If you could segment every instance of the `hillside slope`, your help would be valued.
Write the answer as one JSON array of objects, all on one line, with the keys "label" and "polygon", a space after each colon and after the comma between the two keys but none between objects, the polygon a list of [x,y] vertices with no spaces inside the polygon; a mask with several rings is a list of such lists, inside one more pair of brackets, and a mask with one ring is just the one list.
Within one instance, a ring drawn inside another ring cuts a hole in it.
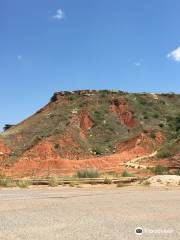
[{"label": "hillside slope", "polygon": [[99,91],[83,90],[84,91],[64,92],[58,92],[53,95],[49,103],[32,116],[0,134],[0,163],[1,171],[8,175],[17,176],[23,176],[42,175],[52,172],[60,174],[71,174],[81,168],[94,167],[106,172],[110,171],[120,172],[126,162],[134,158],[149,154],[158,149],[158,157],[161,159],[165,158],[169,160],[174,157],[178,156],[180,152],[180,96],[172,93],[168,94],[143,94],[127,93],[120,91],[111,91],[103,90]]}]

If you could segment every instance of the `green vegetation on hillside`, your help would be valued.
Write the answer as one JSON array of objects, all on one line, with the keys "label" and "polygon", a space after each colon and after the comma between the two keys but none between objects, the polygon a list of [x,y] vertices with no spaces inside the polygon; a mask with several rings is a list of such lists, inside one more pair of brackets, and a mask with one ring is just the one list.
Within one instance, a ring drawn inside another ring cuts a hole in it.
[{"label": "green vegetation on hillside", "polygon": [[[178,152],[180,148],[180,96],[172,93],[168,94],[155,94],[157,95],[142,93],[143,94],[131,93],[127,93],[120,91],[113,91],[103,90],[101,91],[92,91],[81,93],[77,91],[73,93],[68,92],[62,93],[56,93],[51,99],[50,103],[26,120],[12,127],[4,129],[6,130],[0,137],[12,151],[11,156],[6,159],[6,163],[10,164],[14,162],[25,152],[41,141],[47,139],[53,143],[56,152],[63,157],[65,153],[78,157],[92,155],[107,155],[116,152],[116,145],[137,136],[143,132],[149,135],[154,140],[156,131],[162,131],[167,139],[165,143],[159,151],[158,156],[164,158],[172,155]],[[129,127],[121,122],[118,115],[112,111],[112,100],[117,99],[121,102],[121,98],[125,99],[130,109],[134,114],[134,117],[138,123],[135,127]],[[86,136],[82,138],[79,121],[80,113],[84,112],[89,115],[93,123],[90,129],[86,129]],[[65,134],[69,134],[76,144],[61,145],[57,140]]]}]

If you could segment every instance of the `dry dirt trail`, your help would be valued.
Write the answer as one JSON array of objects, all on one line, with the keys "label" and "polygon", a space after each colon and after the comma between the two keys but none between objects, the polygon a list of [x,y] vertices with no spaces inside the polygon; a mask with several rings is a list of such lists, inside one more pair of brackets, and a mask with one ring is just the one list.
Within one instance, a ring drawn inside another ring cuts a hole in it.
[{"label": "dry dirt trail", "polygon": [[154,157],[155,155],[156,157],[157,151],[157,150],[155,151],[150,154],[135,158],[129,161],[124,165],[129,168],[130,166],[130,168],[141,169],[147,169],[147,166],[137,163],[139,161]]}]

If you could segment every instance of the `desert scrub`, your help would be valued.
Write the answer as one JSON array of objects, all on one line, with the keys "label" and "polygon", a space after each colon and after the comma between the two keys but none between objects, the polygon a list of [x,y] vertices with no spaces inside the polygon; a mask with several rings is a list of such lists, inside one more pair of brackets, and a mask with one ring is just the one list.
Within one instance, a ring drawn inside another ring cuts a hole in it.
[{"label": "desert scrub", "polygon": [[16,182],[15,184],[11,179],[7,178],[3,179],[0,179],[0,186],[3,187],[15,187],[16,186]]},{"label": "desert scrub", "polygon": [[122,177],[133,177],[133,174],[130,173],[126,170],[125,169],[122,173]]},{"label": "desert scrub", "polygon": [[30,184],[31,183],[27,180],[19,180],[16,185],[21,188],[28,188]]},{"label": "desert scrub", "polygon": [[77,177],[80,178],[96,178],[100,176],[100,174],[97,169],[81,169],[83,170],[78,170],[77,173]]},{"label": "desert scrub", "polygon": [[51,176],[48,180],[48,185],[52,187],[55,187],[59,185],[59,181],[58,177],[54,176],[52,178]]},{"label": "desert scrub", "polygon": [[167,168],[160,165],[156,165],[155,167],[150,170],[154,173],[154,174],[159,175],[167,174],[168,173],[168,169]]},{"label": "desert scrub", "polygon": [[151,184],[150,181],[147,180],[143,182],[144,187],[145,186],[149,186]]},{"label": "desert scrub", "polygon": [[112,182],[112,180],[108,178],[105,178],[104,180],[104,184],[111,184]]},{"label": "desert scrub", "polygon": [[157,153],[157,157],[160,158],[166,158],[171,156],[171,154],[170,150],[166,149],[162,149]]}]

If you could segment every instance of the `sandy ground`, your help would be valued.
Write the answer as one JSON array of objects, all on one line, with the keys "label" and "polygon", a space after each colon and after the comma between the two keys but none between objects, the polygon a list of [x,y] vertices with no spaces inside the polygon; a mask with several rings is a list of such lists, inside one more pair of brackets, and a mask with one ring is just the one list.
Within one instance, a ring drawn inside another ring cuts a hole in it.
[{"label": "sandy ground", "polygon": [[[159,240],[163,239],[180,240],[180,187],[172,188],[162,188],[144,187],[128,187],[118,188],[112,187],[102,188],[80,188],[60,187],[54,188],[42,187],[26,189],[0,189],[0,239],[3,240],[64,240],[117,240],[155,239]],[[142,236],[135,235],[135,228],[139,226],[143,228],[144,232]]]}]

